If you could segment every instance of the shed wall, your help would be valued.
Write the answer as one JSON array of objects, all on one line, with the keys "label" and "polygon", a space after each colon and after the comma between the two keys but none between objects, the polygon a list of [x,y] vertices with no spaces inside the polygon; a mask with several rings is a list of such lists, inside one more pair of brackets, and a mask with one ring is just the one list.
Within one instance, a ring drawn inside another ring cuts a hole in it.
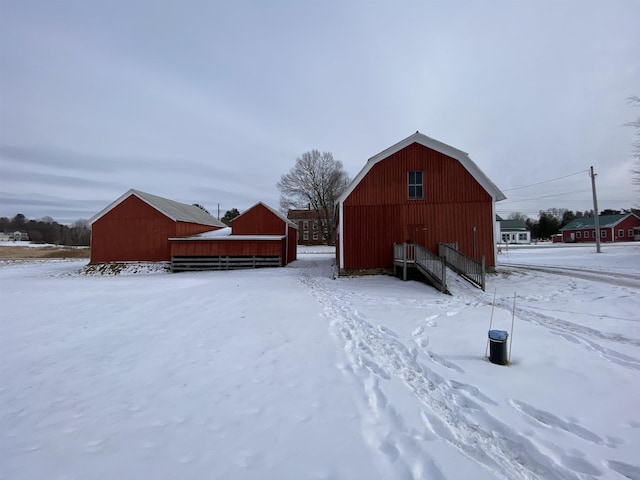
[{"label": "shed wall", "polygon": [[233,220],[232,223],[233,235],[286,235],[287,231],[287,223],[276,215],[262,204],[257,204],[252,208]]},{"label": "shed wall", "polygon": [[171,242],[171,256],[204,256],[283,256],[284,240],[208,240],[175,240]]},{"label": "shed wall", "polygon": [[[476,228],[475,239],[476,259],[484,255],[487,266],[494,266],[494,224],[492,208],[492,198],[464,167],[456,160],[419,144],[415,143],[375,164],[344,202],[343,219],[344,268],[349,270],[383,268],[391,268],[393,261],[393,243],[411,241],[422,245],[437,254],[439,242],[458,242],[460,251],[472,257],[474,253],[474,227]],[[424,171],[424,198],[420,200],[408,200],[408,171]]]},{"label": "shed wall", "polygon": [[180,235],[190,235],[216,229],[216,227],[182,222],[175,222],[134,195],[131,195],[92,224],[91,257],[91,263],[103,263],[123,261],[170,261],[170,246],[168,238]]}]

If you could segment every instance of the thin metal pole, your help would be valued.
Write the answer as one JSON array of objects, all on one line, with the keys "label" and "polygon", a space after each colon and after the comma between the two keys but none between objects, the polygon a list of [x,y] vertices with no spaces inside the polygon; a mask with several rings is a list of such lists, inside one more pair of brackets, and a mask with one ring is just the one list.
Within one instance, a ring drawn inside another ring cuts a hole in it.
[{"label": "thin metal pole", "polygon": [[511,363],[511,350],[513,337],[513,333],[515,316],[516,297],[516,293],[514,290],[514,299],[512,315],[512,322],[510,340],[509,353],[508,364],[510,367]]},{"label": "thin metal pole", "polygon": [[[494,287],[494,293],[492,305],[491,315],[490,320],[489,331],[491,330],[494,313],[495,301],[497,287]],[[487,338],[487,341],[485,353],[485,357],[487,357],[488,353],[489,342],[489,338]]]},{"label": "thin metal pole", "polygon": [[594,168],[592,165],[590,168],[590,173],[592,186],[592,190],[594,209],[594,221],[596,240],[596,247],[597,253],[601,253],[600,234],[599,221],[599,217],[597,199],[595,179],[596,175],[594,172]]}]

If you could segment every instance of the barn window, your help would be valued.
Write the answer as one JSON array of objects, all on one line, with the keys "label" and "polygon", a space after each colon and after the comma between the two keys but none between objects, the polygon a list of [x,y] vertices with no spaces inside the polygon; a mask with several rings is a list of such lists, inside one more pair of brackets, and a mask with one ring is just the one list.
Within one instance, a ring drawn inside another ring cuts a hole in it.
[{"label": "barn window", "polygon": [[628,229],[628,235],[629,237],[633,237],[633,229]]},{"label": "barn window", "polygon": [[606,230],[601,230],[600,233],[602,238],[606,238],[607,234],[606,235]]},{"label": "barn window", "polygon": [[624,231],[623,229],[619,229],[618,233],[618,237],[621,238],[625,237],[624,236]]},{"label": "barn window", "polygon": [[423,171],[408,171],[408,199],[423,199]]},{"label": "barn window", "polygon": [[579,230],[576,234],[576,238],[581,238],[581,233]]}]

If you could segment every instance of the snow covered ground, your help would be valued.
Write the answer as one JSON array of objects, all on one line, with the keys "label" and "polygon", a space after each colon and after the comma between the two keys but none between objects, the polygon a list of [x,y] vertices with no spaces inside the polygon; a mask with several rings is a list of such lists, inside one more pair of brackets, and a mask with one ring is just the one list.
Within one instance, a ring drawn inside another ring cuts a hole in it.
[{"label": "snow covered ground", "polygon": [[[489,276],[486,293],[449,273],[450,297],[422,283],[381,276],[332,279],[333,257],[323,248],[306,248],[288,268],[225,272],[169,273],[146,268],[129,275],[80,274],[86,260],[0,261],[0,357],[0,479],[171,479],[495,479],[640,479],[640,244],[606,245],[598,256],[593,246],[518,248],[500,254],[498,273]],[[492,327],[510,331],[514,291],[517,295],[511,367],[487,362],[485,351],[494,293],[496,298]]]}]

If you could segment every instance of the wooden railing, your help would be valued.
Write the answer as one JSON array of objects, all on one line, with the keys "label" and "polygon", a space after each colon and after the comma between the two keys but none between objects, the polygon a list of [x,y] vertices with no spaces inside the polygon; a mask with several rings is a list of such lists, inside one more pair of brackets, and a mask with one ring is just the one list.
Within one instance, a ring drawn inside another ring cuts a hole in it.
[{"label": "wooden railing", "polygon": [[277,267],[282,266],[281,257],[264,257],[254,256],[236,257],[226,256],[204,257],[186,257],[172,257],[171,262],[171,272],[189,271],[220,270],[247,269],[266,267]]},{"label": "wooden railing", "polygon": [[404,243],[402,244],[394,244],[394,265],[403,267],[403,279],[407,280],[407,268],[417,268],[423,275],[429,279],[434,286],[443,292],[447,292],[446,281],[446,265],[444,259],[439,257],[420,245]]},{"label": "wooden railing", "polygon": [[479,287],[484,291],[486,286],[485,279],[485,258],[483,255],[480,262],[462,253],[450,245],[445,243],[439,243],[439,255],[446,260],[446,264],[455,271],[468,280]]}]

